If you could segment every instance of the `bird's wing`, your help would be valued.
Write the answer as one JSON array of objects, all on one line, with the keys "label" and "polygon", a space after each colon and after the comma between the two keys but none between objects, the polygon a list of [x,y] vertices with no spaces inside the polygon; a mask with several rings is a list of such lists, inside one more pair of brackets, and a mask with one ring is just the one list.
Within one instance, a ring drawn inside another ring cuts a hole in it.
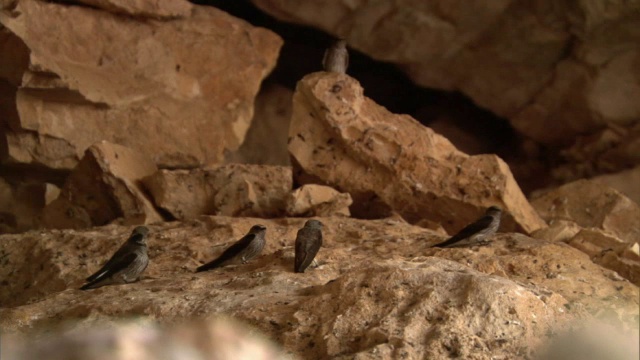
[{"label": "bird's wing", "polygon": [[477,233],[482,230],[487,228],[492,223],[493,219],[492,217],[487,215],[468,225],[453,236],[447,240],[441,243],[434,245],[434,247],[444,247],[449,246],[457,242],[465,239]]},{"label": "bird's wing", "polygon": [[92,276],[92,280],[87,280],[90,282],[82,288],[88,288],[93,285],[117,273],[131,265],[135,261],[139,255],[137,252],[130,252],[126,254],[117,258],[111,258],[111,266],[107,267],[106,265],[103,269]]},{"label": "bird's wing", "polygon": [[294,270],[298,272],[301,268],[307,257],[307,253],[308,242],[300,240],[300,238],[302,235],[302,230],[299,230],[296,240],[295,247],[295,266]]},{"label": "bird's wing", "polygon": [[121,258],[127,253],[131,251],[131,246],[128,241],[123,244],[101,268],[93,274],[86,279],[86,281],[90,282],[97,278],[97,277]]},{"label": "bird's wing", "polygon": [[226,261],[231,259],[238,255],[241,251],[245,248],[256,238],[256,234],[247,234],[241,239],[223,251],[223,253],[217,258],[208,263],[201,266],[197,268],[196,272],[208,270],[219,266]]}]

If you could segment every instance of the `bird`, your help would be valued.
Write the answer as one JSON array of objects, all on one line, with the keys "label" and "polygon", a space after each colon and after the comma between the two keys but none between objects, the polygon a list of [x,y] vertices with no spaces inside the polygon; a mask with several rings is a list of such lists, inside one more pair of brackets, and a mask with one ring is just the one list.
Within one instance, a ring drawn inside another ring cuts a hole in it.
[{"label": "bird", "polygon": [[307,220],[303,228],[298,230],[295,242],[295,255],[294,272],[299,273],[304,273],[305,269],[311,264],[322,245],[322,233],[323,223],[317,220]]},{"label": "bird", "polygon": [[486,242],[488,238],[495,234],[499,227],[502,210],[496,206],[491,206],[486,210],[485,215],[465,227],[456,234],[444,242],[436,244],[433,247],[445,248],[463,246],[468,245],[481,244]]},{"label": "bird", "polygon": [[245,236],[223,251],[223,253],[217,258],[212,261],[197,268],[195,272],[201,272],[227,265],[238,260],[243,264],[259,255],[262,251],[266,242],[265,237],[266,231],[266,227],[262,225],[254,225]]},{"label": "bird", "polygon": [[347,69],[349,62],[349,54],[346,47],[346,40],[340,39],[335,41],[333,45],[325,50],[322,63],[324,70],[328,72],[345,73]]},{"label": "bird", "polygon": [[148,265],[149,261],[147,250],[146,239],[150,230],[145,226],[139,226],[134,228],[129,238],[98,271],[93,274],[86,279],[87,283],[80,288],[82,290],[94,289],[105,285],[130,283],[138,280],[141,275]]}]

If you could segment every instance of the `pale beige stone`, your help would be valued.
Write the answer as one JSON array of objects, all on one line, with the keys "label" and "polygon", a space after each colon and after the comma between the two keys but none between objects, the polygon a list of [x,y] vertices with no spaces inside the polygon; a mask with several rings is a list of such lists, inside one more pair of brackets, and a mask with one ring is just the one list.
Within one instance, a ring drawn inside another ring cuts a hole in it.
[{"label": "pale beige stone", "polygon": [[346,39],[349,46],[378,60],[398,64],[418,85],[450,91],[461,91],[480,106],[508,119],[517,130],[528,137],[545,144],[565,144],[580,134],[595,132],[607,124],[628,125],[640,118],[640,102],[634,100],[640,97],[640,35],[636,30],[640,17],[640,4],[636,1],[608,1],[590,0],[575,2],[559,2],[552,0],[529,2],[506,0],[474,2],[444,0],[391,2],[336,0],[332,1],[252,0],[259,8],[281,20],[320,29],[334,36]]},{"label": "pale beige stone", "polygon": [[143,180],[156,205],[178,219],[191,219],[203,215],[209,215],[213,214],[231,216],[277,217],[285,213],[286,199],[292,188],[291,168],[282,166],[235,164],[231,164],[205,169],[183,170],[161,170]]},{"label": "pale beige stone", "polygon": [[123,218],[124,224],[145,224],[161,221],[162,217],[148,198],[141,186],[141,179],[156,172],[157,168],[151,159],[145,155],[123,146],[104,141],[90,147],[82,160],[67,179],[57,199],[47,205],[43,211],[43,220],[44,226],[52,228],[81,228],[104,225],[119,218]]},{"label": "pale beige stone", "polygon": [[[224,152],[235,150],[242,142],[253,117],[253,102],[261,81],[274,67],[282,40],[270,31],[252,26],[213,7],[191,5],[184,1],[129,2],[117,0],[86,0],[108,5],[109,11],[57,2],[46,2],[35,0],[19,0],[11,7],[0,11],[0,24],[28,48],[28,64],[21,64],[11,71],[22,71],[14,103],[18,113],[16,124],[2,135],[8,144],[7,161],[27,164],[38,163],[51,168],[70,169],[76,165],[86,148],[98,141],[106,140],[146,152],[160,167],[187,168],[224,161]],[[163,21],[111,13],[111,5],[128,7],[132,14],[139,10],[130,10],[139,6],[147,6],[165,14],[179,14],[178,18]]]},{"label": "pale beige stone", "polygon": [[353,203],[349,193],[341,193],[331,187],[313,184],[307,184],[293,191],[287,199],[287,203],[286,207],[288,216],[301,216],[305,217],[320,216],[350,216],[349,206]]},{"label": "pale beige stone", "polygon": [[324,244],[319,253],[320,266],[301,274],[292,272],[294,238],[306,219],[259,219],[267,228],[267,243],[261,256],[246,264],[196,274],[192,271],[259,221],[254,218],[202,217],[196,220],[150,225],[150,263],[143,279],[137,283],[104,287],[89,291],[77,290],[87,276],[102,264],[130,233],[131,227],[111,225],[82,231],[58,230],[0,236],[0,254],[6,254],[0,264],[0,279],[9,279],[0,293],[0,323],[4,338],[8,333],[47,329],[55,322],[73,319],[78,330],[128,316],[154,320],[174,326],[184,318],[202,318],[221,313],[252,325],[293,355],[303,359],[393,357],[440,359],[453,356],[483,360],[526,357],[551,334],[603,310],[621,328],[636,329],[640,296],[636,285],[611,278],[612,271],[593,264],[584,253],[563,244],[533,239],[519,234],[499,234],[489,246],[472,249],[434,249],[429,246],[445,238],[430,231],[398,221],[328,217],[319,219],[324,223]]},{"label": "pale beige stone", "polygon": [[414,223],[426,218],[439,223],[450,233],[456,232],[480,216],[490,205],[500,205],[504,210],[502,230],[517,229],[529,233],[546,226],[525,198],[504,161],[494,155],[469,156],[459,151],[446,139],[406,115],[392,114],[363,95],[363,89],[356,80],[346,75],[320,72],[308,75],[299,82],[293,100],[293,112],[289,135],[289,151],[297,169],[294,174],[298,183],[323,183],[350,194],[354,201],[351,211],[355,216],[370,217],[386,217],[390,208],[403,216],[407,221]]}]

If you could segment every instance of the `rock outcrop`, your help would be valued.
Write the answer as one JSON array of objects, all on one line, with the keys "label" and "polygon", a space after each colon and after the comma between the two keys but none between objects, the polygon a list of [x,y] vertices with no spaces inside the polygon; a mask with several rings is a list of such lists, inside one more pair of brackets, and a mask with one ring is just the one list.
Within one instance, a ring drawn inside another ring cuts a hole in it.
[{"label": "rock outcrop", "polygon": [[531,207],[515,181],[507,165],[495,155],[469,156],[459,151],[447,140],[408,116],[392,114],[363,95],[363,89],[356,80],[346,75],[320,72],[308,75],[299,82],[293,100],[293,111],[289,137],[289,150],[295,165],[294,176],[298,183],[320,182],[350,194],[355,202],[351,208],[355,216],[381,216],[388,207],[413,224],[424,218],[440,223],[449,232],[457,231],[479,216],[491,205],[499,205],[505,209],[502,230],[519,230],[529,233],[546,225]]},{"label": "rock outcrop", "polygon": [[287,199],[286,212],[288,216],[300,216],[304,217],[323,216],[350,216],[349,206],[353,203],[351,197],[348,193],[341,193],[330,187],[326,186],[312,184],[308,184],[301,187],[292,192]]},{"label": "rock outcrop", "polygon": [[534,232],[533,237],[554,241],[562,241],[588,254],[595,263],[616,271],[625,278],[640,286],[640,255],[638,251],[640,236],[640,206],[617,191],[595,180],[580,180],[549,191],[532,200],[532,204],[549,224],[549,228]]},{"label": "rock outcrop", "polygon": [[[639,296],[638,287],[591,262],[587,255],[564,244],[532,239],[520,234],[500,234],[491,245],[474,249],[437,249],[429,247],[445,238],[428,230],[393,220],[359,220],[347,218],[320,218],[325,225],[325,242],[318,255],[319,266],[299,275],[292,271],[294,235],[307,219],[259,219],[216,217],[203,217],[198,220],[151,225],[149,244],[150,264],[141,282],[86,291],[77,290],[85,278],[104,262],[130,232],[130,227],[111,225],[86,231],[59,230],[0,236],[0,278],[4,280],[0,294],[0,322],[3,332],[25,332],[46,327],[54,320],[76,318],[78,328],[128,316],[148,316],[163,322],[175,323],[179,319],[224,314],[251,324],[289,351],[305,359],[369,357],[443,358],[451,356],[480,359],[529,357],[547,335],[584,318],[602,315],[637,337]],[[219,252],[220,248],[242,235],[258,221],[267,226],[267,243],[262,255],[246,264],[195,274],[192,270]]]},{"label": "rock outcrop", "polygon": [[466,3],[443,0],[436,1],[372,2],[332,1],[328,2],[303,2],[292,0],[252,0],[260,9],[284,21],[318,28],[337,37],[345,38],[352,47],[376,59],[397,64],[418,84],[427,87],[466,93],[477,104],[507,118],[519,132],[543,144],[571,144],[576,135],[595,132],[607,125],[628,125],[640,119],[640,103],[634,100],[640,96],[640,68],[637,64],[640,58],[640,35],[634,30],[640,20],[640,5],[636,2],[616,1],[605,4],[595,1],[560,3],[550,0],[533,3],[511,1]]},{"label": "rock outcrop", "polygon": [[7,79],[13,89],[7,121],[9,126],[2,131],[1,138],[6,145],[4,161],[25,164],[40,164],[50,168],[72,169],[89,145],[102,140],[117,143],[148,154],[159,167],[187,168],[224,161],[224,151],[234,151],[242,142],[253,115],[253,101],[262,80],[274,67],[282,40],[270,31],[252,26],[212,7],[196,6],[183,1],[132,2],[117,0],[83,0],[84,6],[34,0],[19,0],[4,3],[0,12],[1,35],[0,44],[3,55],[10,54],[10,59],[1,60],[12,67],[0,71],[0,77]]},{"label": "rock outcrop", "polygon": [[181,170],[162,170],[148,177],[144,181],[146,186],[153,198],[155,204],[177,219],[191,219],[203,215],[214,215],[266,217],[276,217],[285,215],[287,197],[292,188],[292,176],[290,167],[280,166],[231,164],[207,169]]},{"label": "rock outcrop", "polygon": [[124,224],[146,224],[164,220],[145,193],[141,185],[141,179],[156,172],[157,168],[151,159],[140,153],[123,146],[103,141],[88,148],[83,158],[67,179],[58,198],[46,206],[43,211],[43,223],[45,227],[54,228],[84,228],[104,225],[121,218]]}]

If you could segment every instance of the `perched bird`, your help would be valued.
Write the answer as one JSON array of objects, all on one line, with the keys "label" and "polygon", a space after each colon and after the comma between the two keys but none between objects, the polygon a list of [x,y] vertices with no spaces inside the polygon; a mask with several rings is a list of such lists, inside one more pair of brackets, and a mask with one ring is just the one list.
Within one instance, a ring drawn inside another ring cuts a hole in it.
[{"label": "perched bird", "polygon": [[149,262],[147,251],[146,239],[149,232],[148,228],[144,226],[138,226],[132,232],[128,239],[115,253],[102,268],[86,279],[87,283],[80,290],[94,289],[105,285],[130,283],[136,281],[146,268]]},{"label": "perched bird", "polygon": [[219,257],[208,263],[197,268],[196,272],[200,272],[227,265],[233,262],[239,261],[243,264],[257,256],[262,252],[266,242],[265,237],[266,231],[266,227],[262,225],[254,225],[244,237],[223,251],[223,252]]},{"label": "perched bird", "polygon": [[339,39],[330,47],[326,49],[323,59],[322,63],[324,70],[328,72],[345,73],[347,69],[349,61],[349,56],[348,52],[346,48],[346,41],[342,39]]},{"label": "perched bird", "polygon": [[299,273],[303,273],[307,267],[311,264],[322,245],[322,232],[323,224],[317,220],[309,220],[305,223],[304,227],[298,230],[295,245],[295,257],[294,272]]},{"label": "perched bird", "polygon": [[432,246],[441,248],[450,247],[454,247],[478,244],[486,242],[488,238],[495,234],[498,228],[499,228],[502,211],[499,207],[491,206],[486,211],[484,216],[472,223],[468,225],[452,237],[443,242]]}]

